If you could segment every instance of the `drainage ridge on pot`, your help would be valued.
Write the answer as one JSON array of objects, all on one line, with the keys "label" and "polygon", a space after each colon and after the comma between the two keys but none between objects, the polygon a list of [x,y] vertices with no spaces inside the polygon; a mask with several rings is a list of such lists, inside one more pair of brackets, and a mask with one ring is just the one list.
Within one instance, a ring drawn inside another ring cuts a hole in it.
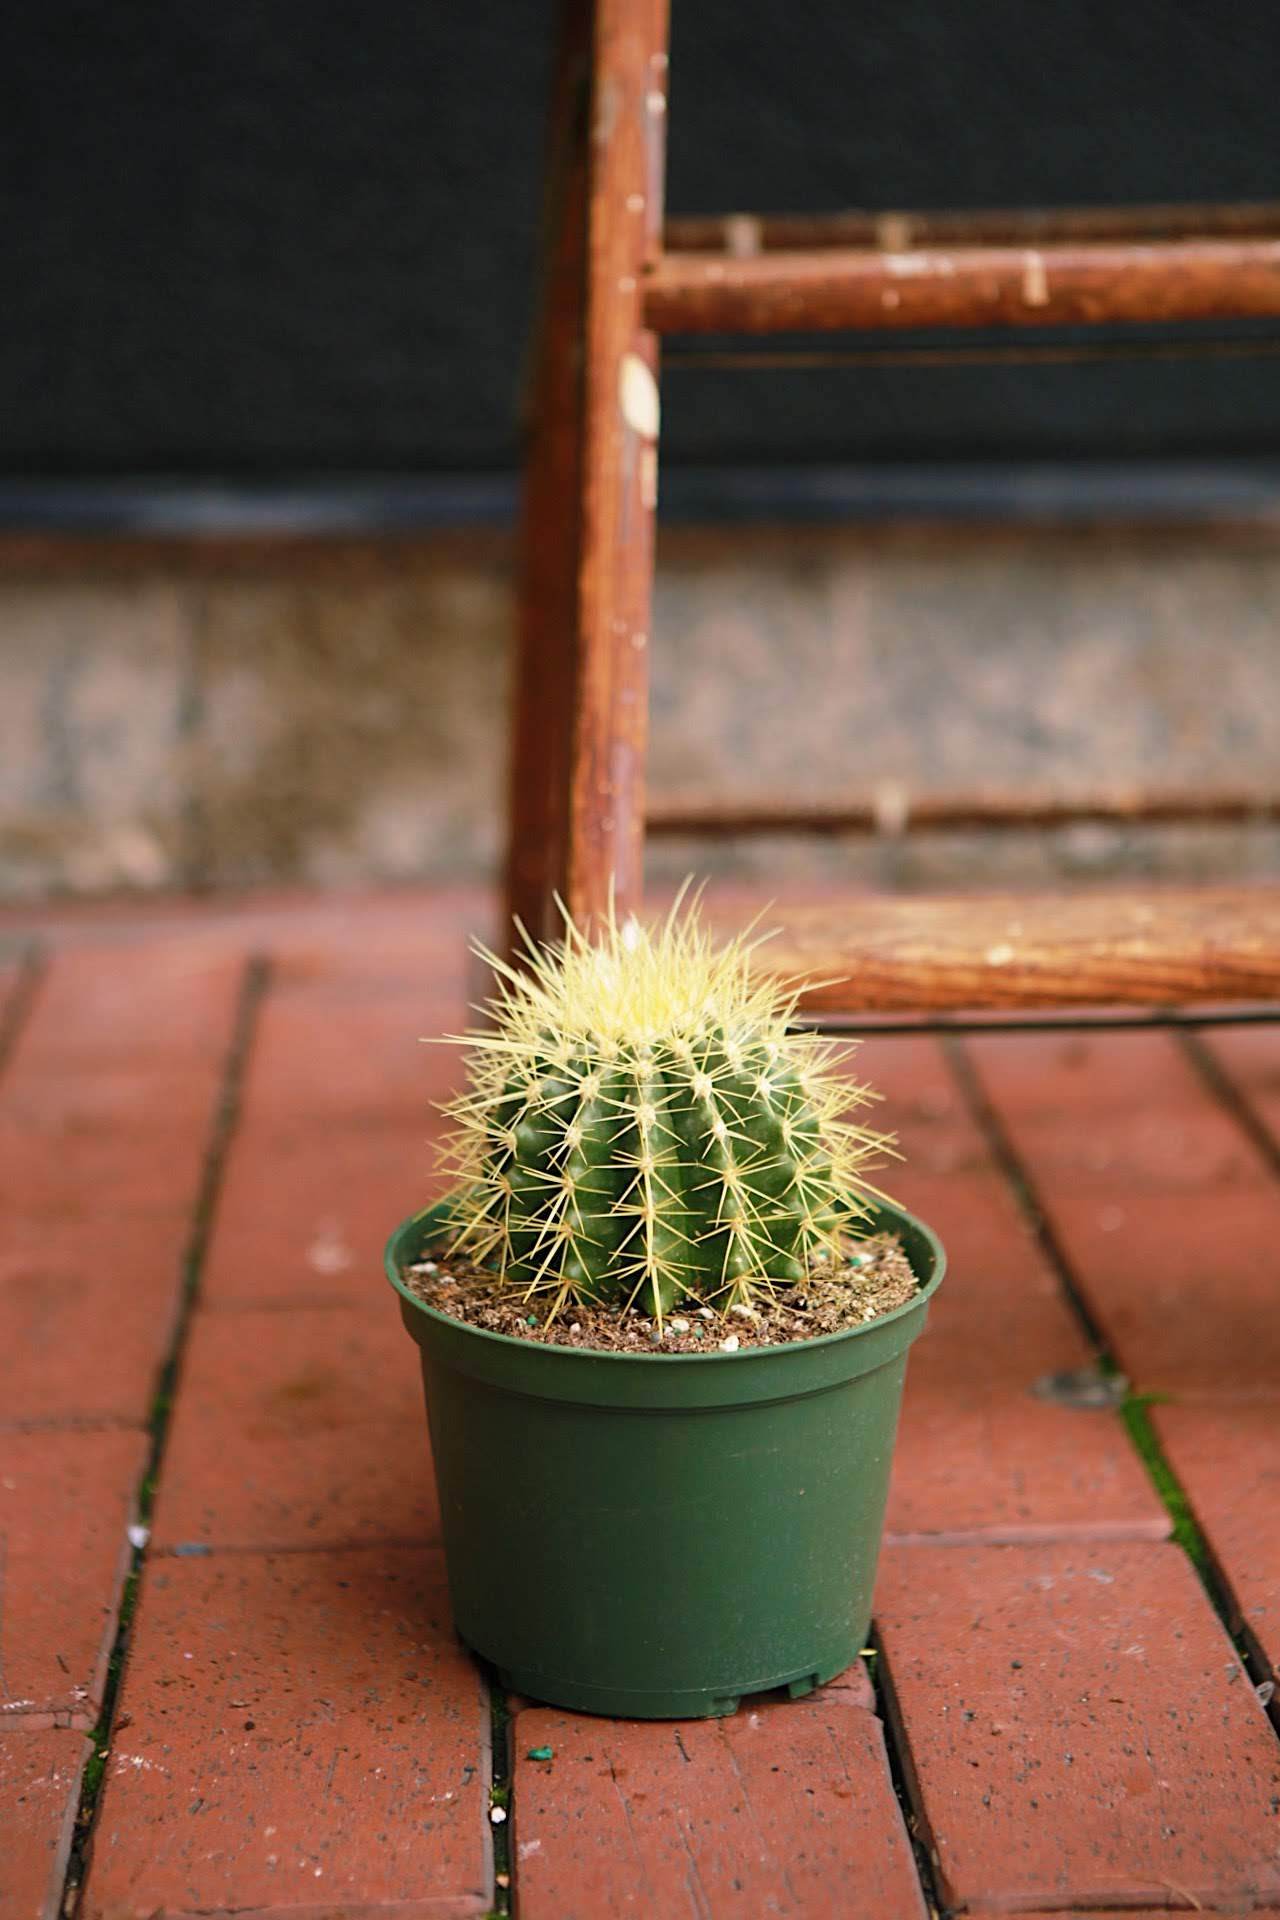
[{"label": "drainage ridge on pot", "polygon": [[469,1326],[419,1301],[402,1279],[406,1269],[440,1246],[448,1230],[448,1201],[401,1224],[387,1245],[386,1270],[421,1358],[453,1608],[460,1636],[517,1691],[560,1706],[631,1717],[697,1717],[732,1712],[743,1694],[784,1687],[800,1695],[851,1665],[865,1643],[907,1354],[946,1268],[942,1247],[926,1225],[888,1203],[877,1206],[859,1231],[897,1233],[921,1288],[915,1299],[869,1323],[791,1345],[702,1354],[615,1353],[529,1342]]}]

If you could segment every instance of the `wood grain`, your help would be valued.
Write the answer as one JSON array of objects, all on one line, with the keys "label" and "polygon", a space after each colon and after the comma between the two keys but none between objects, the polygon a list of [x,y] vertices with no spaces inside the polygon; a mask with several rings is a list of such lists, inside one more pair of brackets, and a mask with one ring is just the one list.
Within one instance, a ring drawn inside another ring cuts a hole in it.
[{"label": "wood grain", "polygon": [[621,912],[639,902],[642,884],[649,638],[657,475],[657,342],[642,320],[642,290],[646,265],[655,258],[661,226],[667,90],[667,0],[596,0],[590,163],[582,514],[569,847],[564,892],[576,920],[585,925],[605,908],[613,889]]},{"label": "wood grain", "polygon": [[1168,1007],[1196,1003],[1280,999],[1280,899],[1274,890],[1219,887],[1078,895],[990,895],[947,898],[865,897],[786,913],[781,933],[760,947],[760,970],[812,981],[801,1002],[806,1012],[1032,1009],[1090,1006]]},{"label": "wood grain", "polygon": [[534,378],[523,526],[523,593],[517,668],[507,884],[509,907],[537,934],[552,936],[558,928],[557,892],[583,925],[602,911],[614,889],[621,909],[638,901],[642,879],[650,599],[657,464],[657,343],[640,314],[644,270],[656,253],[662,213],[666,99],[666,0],[567,0],[554,106],[548,265]]},{"label": "wood grain", "polygon": [[1280,237],[1204,238],[1142,242],[1062,242],[1049,245],[910,247],[894,252],[868,247],[775,250],[737,257],[720,252],[667,253],[657,262],[647,284],[644,308],[646,322],[660,334],[766,334],[782,332],[1173,323],[1280,315]]},{"label": "wood grain", "polygon": [[527,443],[520,539],[520,590],[515,669],[506,874],[507,929],[517,917],[539,938],[555,935],[553,893],[563,884],[567,860],[568,806],[577,651],[583,427],[583,322],[586,295],[587,133],[590,108],[591,0],[563,0],[550,115],[539,314],[530,360],[525,426]]},{"label": "wood grain", "polygon": [[677,217],[667,221],[663,238],[664,252],[731,252],[860,247],[874,247],[889,252],[935,245],[1044,245],[1070,240],[1135,242],[1203,237],[1274,237],[1280,233],[1280,201],[1234,203],[1139,204],[1124,206],[958,210],[886,210],[854,209],[833,213],[737,213]]},{"label": "wood grain", "polygon": [[669,792],[650,799],[646,823],[650,835],[722,838],[743,835],[838,835],[1054,829],[1083,823],[1156,826],[1191,823],[1223,825],[1280,820],[1280,793],[1262,790],[1123,788],[1074,794],[1030,791],[913,792],[902,783],[884,781],[869,794],[814,801],[767,793],[757,798],[724,799]]}]

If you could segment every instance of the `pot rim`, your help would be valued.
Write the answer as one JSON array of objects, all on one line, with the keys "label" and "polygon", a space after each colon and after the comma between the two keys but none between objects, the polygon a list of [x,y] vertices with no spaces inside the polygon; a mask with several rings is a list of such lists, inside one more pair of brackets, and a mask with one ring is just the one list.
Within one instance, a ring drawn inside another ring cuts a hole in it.
[{"label": "pot rim", "polygon": [[452,1195],[448,1195],[402,1220],[390,1235],[384,1249],[384,1273],[401,1299],[430,1320],[498,1349],[528,1354],[547,1353],[596,1364],[607,1362],[646,1368],[703,1367],[761,1361],[770,1357],[812,1352],[882,1331],[927,1305],[946,1274],[946,1251],[934,1230],[924,1221],[893,1201],[872,1201],[873,1216],[887,1216],[906,1225],[922,1238],[929,1249],[931,1273],[913,1298],[870,1321],[805,1340],[702,1353],[627,1352],[568,1345],[553,1341],[532,1341],[478,1327],[430,1305],[407,1287],[401,1276],[396,1249],[409,1229],[446,1210]]}]

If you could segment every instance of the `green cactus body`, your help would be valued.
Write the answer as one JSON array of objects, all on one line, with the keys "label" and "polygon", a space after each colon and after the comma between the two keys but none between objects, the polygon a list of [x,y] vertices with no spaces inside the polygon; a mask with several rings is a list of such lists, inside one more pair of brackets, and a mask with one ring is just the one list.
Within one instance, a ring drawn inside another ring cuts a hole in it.
[{"label": "green cactus body", "polygon": [[561,1301],[609,1301],[661,1317],[687,1296],[724,1308],[749,1302],[753,1288],[800,1278],[814,1257],[836,1246],[857,1206],[857,1170],[882,1140],[848,1124],[841,1111],[867,1093],[836,1077],[832,1049],[787,1029],[791,1001],[752,979],[740,946],[716,952],[690,921],[669,920],[657,934],[611,926],[600,947],[571,938],[562,954],[539,953],[529,975],[506,975],[491,1035],[474,1035],[472,1088],[453,1109],[462,1124],[454,1161],[464,1180],[459,1242],[529,1292],[553,1290]]}]

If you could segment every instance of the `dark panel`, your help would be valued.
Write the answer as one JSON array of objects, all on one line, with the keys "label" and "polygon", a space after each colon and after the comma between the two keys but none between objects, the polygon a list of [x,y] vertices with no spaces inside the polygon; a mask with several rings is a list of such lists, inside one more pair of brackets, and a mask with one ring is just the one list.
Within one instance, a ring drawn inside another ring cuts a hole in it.
[{"label": "dark panel", "polygon": [[467,465],[508,459],[537,213],[547,44],[539,10],[426,3],[211,5],[205,0],[135,0],[128,6],[54,3],[12,10],[6,26],[3,205],[7,283],[0,322],[4,466],[175,468],[386,464]]},{"label": "dark panel", "polygon": [[[51,0],[9,11],[0,97],[5,278],[0,313],[0,472],[21,473],[495,468],[512,462],[521,346],[529,312],[550,5],[346,4],[228,6],[137,0],[129,7]],[[780,7],[767,0],[675,0],[670,197],[678,210],[1276,197],[1280,190],[1280,130],[1274,108],[1280,8],[1065,1]],[[706,461],[1267,452],[1280,442],[1280,359],[1145,367],[904,369],[738,377],[674,372],[668,384],[668,458]]]}]

